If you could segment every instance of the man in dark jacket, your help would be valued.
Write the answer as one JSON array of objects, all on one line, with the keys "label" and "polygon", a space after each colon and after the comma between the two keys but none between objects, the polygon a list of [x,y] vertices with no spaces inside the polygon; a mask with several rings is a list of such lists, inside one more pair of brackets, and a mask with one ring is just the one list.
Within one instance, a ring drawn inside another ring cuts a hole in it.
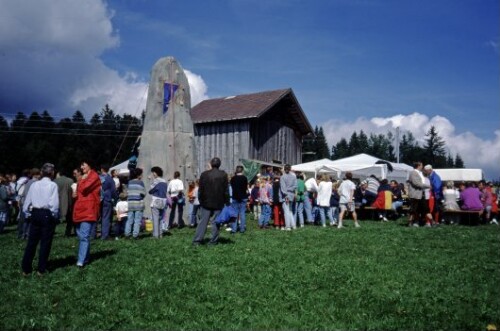
[{"label": "man in dark jacket", "polygon": [[104,240],[111,239],[109,235],[113,213],[113,199],[116,198],[116,187],[113,179],[108,173],[109,169],[109,165],[101,165],[101,175],[102,191],[101,214],[101,239]]},{"label": "man in dark jacket", "polygon": [[[242,234],[246,231],[246,214],[245,216],[247,202],[248,198],[248,181],[246,177],[243,173],[244,169],[240,164],[236,168],[236,174],[231,178],[230,183],[232,191],[232,205],[234,209],[238,212],[239,218],[239,229]],[[233,234],[237,232],[238,226],[238,222],[234,222],[232,225],[232,229],[231,233]]]},{"label": "man in dark jacket", "polygon": [[[229,203],[228,198],[228,177],[226,172],[219,169],[221,161],[218,157],[214,157],[210,162],[211,169],[206,171],[201,174],[199,182],[199,197],[201,213],[201,219],[196,231],[193,241],[193,245],[200,245],[202,242],[205,235],[208,224],[211,217],[216,218],[223,208],[225,204]],[[210,240],[210,244],[217,244],[219,235],[219,225],[212,222],[212,235]]]}]

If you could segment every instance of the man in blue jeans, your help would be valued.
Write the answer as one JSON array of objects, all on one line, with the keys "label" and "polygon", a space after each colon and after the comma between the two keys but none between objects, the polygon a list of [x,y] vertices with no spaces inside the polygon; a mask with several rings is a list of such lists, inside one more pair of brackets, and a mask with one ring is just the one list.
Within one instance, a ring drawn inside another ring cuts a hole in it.
[{"label": "man in blue jeans", "polygon": [[101,239],[104,240],[111,239],[109,235],[111,227],[111,223],[113,214],[113,200],[116,196],[116,188],[114,180],[112,178],[108,173],[109,169],[109,165],[101,165],[101,172],[102,192],[101,215]]},{"label": "man in blue jeans", "polygon": [[[221,165],[221,159],[215,156],[210,162],[211,169],[203,172],[200,177],[199,184],[199,197],[201,212],[201,217],[200,222],[197,227],[195,235],[193,239],[193,246],[198,246],[202,244],[207,228],[209,222],[211,217],[215,220],[225,205],[228,205],[228,188],[229,186],[227,173],[224,171],[219,169]],[[220,225],[213,222],[211,230],[212,234],[209,244],[216,245],[218,241],[220,229]]]},{"label": "man in blue jeans", "polygon": [[[231,179],[230,183],[232,192],[232,206],[237,212],[239,216],[239,229],[242,234],[246,231],[246,214],[245,216],[247,202],[248,198],[248,181],[246,177],[243,173],[244,169],[240,164],[236,168],[235,175]],[[231,230],[232,234],[236,233],[238,229],[238,221],[232,223]]]},{"label": "man in blue jeans", "polygon": [[54,176],[54,165],[46,162],[41,169],[43,178],[41,180],[34,182],[27,194],[23,210],[27,217],[30,218],[31,226],[26,247],[22,261],[22,267],[23,275],[26,276],[32,272],[32,264],[38,244],[40,243],[38,268],[38,274],[41,275],[47,271],[47,263],[58,218],[59,208],[59,202],[58,187],[52,180]]},{"label": "man in blue jeans", "polygon": [[297,188],[297,178],[295,174],[291,172],[291,165],[286,164],[284,168],[285,172],[281,177],[280,181],[280,185],[281,195],[283,198],[282,206],[285,220],[285,226],[286,230],[291,230],[296,228],[296,221],[293,212],[295,208],[295,196]]}]

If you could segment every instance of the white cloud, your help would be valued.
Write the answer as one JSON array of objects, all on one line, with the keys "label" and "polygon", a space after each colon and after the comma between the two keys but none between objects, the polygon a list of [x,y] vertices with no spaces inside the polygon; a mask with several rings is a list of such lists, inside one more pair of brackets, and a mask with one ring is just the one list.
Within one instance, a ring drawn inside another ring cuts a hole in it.
[{"label": "white cloud", "polygon": [[114,33],[110,19],[113,14],[102,0],[88,0],[84,1],[72,0],[59,1],[51,0],[24,1],[12,0],[3,0],[0,4],[0,11],[2,15],[0,22],[0,45],[3,50],[24,50],[28,52],[72,52],[83,54],[99,55],[105,50],[119,45],[119,37]]},{"label": "white cloud", "polygon": [[[1,0],[0,5],[1,19],[0,24],[0,107],[3,112],[25,112],[47,110],[56,117],[69,116],[78,109],[88,116],[98,112],[107,104],[118,113],[137,115],[145,108],[147,93],[147,82],[138,78],[134,72],[121,73],[103,63],[100,57],[104,51],[119,47],[120,43],[119,34],[113,29],[112,20],[113,13],[103,0],[67,0],[63,1],[51,0],[26,1],[10,0]],[[191,89],[191,96],[193,105],[206,98],[207,87],[201,76],[186,70]]]},{"label": "white cloud", "polygon": [[389,131],[395,132],[395,128],[399,126],[401,132],[410,131],[419,142],[423,143],[425,138],[425,134],[431,126],[435,126],[439,134],[444,140],[452,155],[460,154],[465,164],[469,168],[482,168],[490,179],[497,179],[500,175],[500,130],[494,131],[495,137],[490,140],[480,138],[470,132],[456,133],[455,128],[451,121],[442,116],[435,116],[431,118],[425,115],[418,113],[413,113],[408,115],[401,114],[390,117],[377,117],[369,119],[361,117],[351,122],[332,120],[326,122],[323,126],[326,138],[330,146],[337,143],[342,138],[348,140],[354,131],[358,132],[362,130],[367,134],[373,133],[377,134],[380,133],[385,134]]},{"label": "white cloud", "polygon": [[195,74],[185,68],[184,70],[190,86],[191,102],[192,107],[204,100],[208,99],[207,90],[207,86],[206,84],[200,75]]}]

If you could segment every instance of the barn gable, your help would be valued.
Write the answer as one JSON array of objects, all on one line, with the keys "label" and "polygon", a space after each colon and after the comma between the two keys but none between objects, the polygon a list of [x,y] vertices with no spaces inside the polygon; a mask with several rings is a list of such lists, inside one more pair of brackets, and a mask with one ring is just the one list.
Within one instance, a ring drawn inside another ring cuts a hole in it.
[{"label": "barn gable", "polygon": [[195,128],[196,141],[200,168],[198,173],[204,170],[207,163],[213,156],[220,156],[223,162],[222,166],[227,172],[232,172],[241,159],[255,159],[267,162],[277,160],[283,163],[295,164],[302,162],[302,136],[314,132],[291,88],[271,91],[213,99],[203,101],[191,109],[191,114]]}]

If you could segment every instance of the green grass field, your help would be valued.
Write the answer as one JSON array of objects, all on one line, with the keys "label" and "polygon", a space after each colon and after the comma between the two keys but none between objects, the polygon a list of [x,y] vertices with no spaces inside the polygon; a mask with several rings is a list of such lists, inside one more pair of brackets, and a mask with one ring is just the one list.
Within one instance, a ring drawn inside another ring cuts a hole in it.
[{"label": "green grass field", "polygon": [[171,236],[156,241],[145,234],[139,241],[93,241],[91,264],[82,270],[75,268],[77,239],[62,237],[64,224],[58,227],[50,258],[51,272],[43,277],[34,276],[21,277],[20,262],[26,242],[18,240],[12,225],[0,238],[1,251],[0,296],[3,307],[0,311],[0,329],[7,329],[287,329],[458,330],[485,330],[489,324],[500,326],[500,228],[492,225],[478,226],[443,226],[436,228],[407,228],[404,220],[388,223],[366,221],[356,230],[348,220],[346,230],[311,226],[291,232],[258,229],[252,220],[247,233],[232,235],[224,231],[219,246],[191,247],[194,229],[173,230]]}]

